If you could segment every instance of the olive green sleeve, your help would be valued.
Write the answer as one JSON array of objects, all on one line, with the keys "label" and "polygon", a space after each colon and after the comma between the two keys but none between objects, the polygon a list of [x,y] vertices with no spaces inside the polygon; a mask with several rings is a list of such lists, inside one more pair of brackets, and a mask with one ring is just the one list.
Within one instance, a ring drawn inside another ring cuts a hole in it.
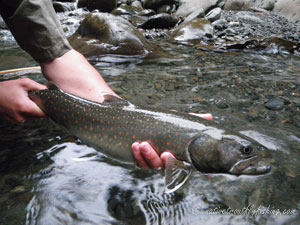
[{"label": "olive green sleeve", "polygon": [[20,46],[22,48],[32,56],[36,61],[40,63],[52,61],[54,59],[61,56],[72,49],[69,43],[53,8],[52,4],[52,0],[0,0],[0,12],[4,20],[11,31],[17,42]]}]

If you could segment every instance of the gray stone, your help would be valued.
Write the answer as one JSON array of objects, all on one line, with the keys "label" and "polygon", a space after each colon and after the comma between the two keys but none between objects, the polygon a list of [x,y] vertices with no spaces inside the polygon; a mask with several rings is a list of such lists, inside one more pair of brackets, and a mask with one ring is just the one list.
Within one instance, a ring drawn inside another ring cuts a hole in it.
[{"label": "gray stone", "polygon": [[91,56],[107,54],[131,55],[154,56],[163,56],[164,53],[155,45],[148,42],[144,36],[129,22],[125,19],[119,16],[115,16],[111,14],[95,12],[89,14],[82,22],[75,34],[72,35],[69,39],[70,44],[77,50],[86,56]]},{"label": "gray stone", "polygon": [[176,3],[175,0],[142,0],[143,7],[149,9],[157,10],[160,6],[167,5],[171,5]]},{"label": "gray stone", "polygon": [[137,8],[141,10],[145,10],[144,9],[141,2],[139,1],[135,1],[131,3],[131,6]]},{"label": "gray stone", "polygon": [[206,37],[212,37],[214,33],[214,28],[213,26],[208,20],[200,18],[197,18],[189,22],[185,23],[184,23],[178,26],[178,27],[171,31],[170,36],[171,40],[178,42],[182,42],[185,43],[187,42],[192,43],[197,42],[202,39]]},{"label": "gray stone", "polygon": [[158,15],[160,13],[169,13],[170,14],[172,10],[172,7],[169,5],[162,5],[164,6],[160,6],[157,10]]},{"label": "gray stone", "polygon": [[144,29],[160,28],[163,29],[174,27],[177,23],[178,22],[178,18],[172,15],[165,13],[160,13],[162,14],[158,14],[151,17],[143,23],[140,27]]},{"label": "gray stone", "polygon": [[63,2],[76,2],[76,0],[58,0],[56,1]]},{"label": "gray stone", "polygon": [[271,10],[273,9],[275,4],[275,0],[256,0],[253,4],[253,6],[259,8],[267,10]]},{"label": "gray stone", "polygon": [[219,0],[207,0],[203,1],[199,0],[180,0],[181,5],[179,7],[176,13],[177,16],[181,16],[186,17],[196,11],[200,8],[201,8],[206,12],[210,9],[214,7],[218,6]]},{"label": "gray stone", "polygon": [[70,4],[56,1],[53,1],[53,6],[56,12],[65,12],[75,10],[75,8],[74,4],[68,3]]},{"label": "gray stone", "polygon": [[117,5],[117,0],[82,0],[78,0],[78,8],[81,8],[86,7],[89,11],[93,11],[93,10],[97,9],[102,12],[111,12]]},{"label": "gray stone", "polygon": [[189,22],[195,19],[196,18],[203,18],[205,15],[205,13],[203,9],[202,8],[198,8],[198,9],[191,13],[190,15],[185,18],[184,22]]},{"label": "gray stone", "polygon": [[236,16],[244,20],[250,21],[258,23],[264,23],[264,21],[258,17],[249,12],[245,11],[241,11],[241,12],[236,13]]},{"label": "gray stone", "polygon": [[272,110],[279,110],[283,109],[284,105],[283,99],[282,101],[281,99],[276,97],[277,98],[274,98],[268,101],[265,105],[267,109]]},{"label": "gray stone", "polygon": [[140,16],[151,16],[155,15],[155,11],[151,9],[145,9],[137,14]]},{"label": "gray stone", "polygon": [[6,24],[0,14],[0,29],[7,29],[7,25]]},{"label": "gray stone", "polygon": [[125,4],[124,4],[120,5],[120,6],[116,8],[111,11],[111,14],[116,15],[132,15],[137,14],[142,11],[142,9],[132,6]]},{"label": "gray stone", "polygon": [[217,20],[212,23],[215,29],[219,30],[223,30],[227,28],[228,24],[227,26],[228,22],[224,19],[220,19],[218,20]]},{"label": "gray stone", "polygon": [[235,11],[243,10],[247,10],[251,8],[250,0],[227,0],[224,6],[224,9],[227,10],[237,10]]},{"label": "gray stone", "polygon": [[219,19],[220,19],[221,15],[221,10],[222,12],[221,8],[217,7],[217,8],[212,9],[214,10],[209,11],[205,17],[205,19],[210,20],[208,21],[213,22]]},{"label": "gray stone", "polygon": [[285,17],[289,20],[295,22],[299,22],[300,20],[300,1],[298,0],[277,0],[274,7],[272,12],[273,12],[276,14],[278,14]]}]

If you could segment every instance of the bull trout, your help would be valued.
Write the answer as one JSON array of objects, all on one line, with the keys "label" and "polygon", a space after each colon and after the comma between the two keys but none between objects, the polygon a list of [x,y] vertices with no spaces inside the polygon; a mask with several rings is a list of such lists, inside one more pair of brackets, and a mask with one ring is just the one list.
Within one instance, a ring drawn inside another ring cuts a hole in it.
[{"label": "bull trout", "polygon": [[54,83],[48,82],[48,89],[30,92],[29,96],[52,120],[89,145],[101,151],[106,155],[122,161],[135,162],[130,148],[134,141],[148,141],[159,154],[165,151],[171,152],[176,158],[169,158],[166,163],[166,192],[171,192],[176,190],[185,183],[193,168],[205,173],[227,173],[235,175],[257,175],[266,174],[271,170],[270,166],[261,164],[261,158],[265,156],[266,148],[257,142],[249,138],[218,127],[214,122],[203,119],[197,116],[178,112],[167,112],[137,107],[129,102],[112,95],[104,95],[104,103],[97,103],[72,95],[61,90]]}]

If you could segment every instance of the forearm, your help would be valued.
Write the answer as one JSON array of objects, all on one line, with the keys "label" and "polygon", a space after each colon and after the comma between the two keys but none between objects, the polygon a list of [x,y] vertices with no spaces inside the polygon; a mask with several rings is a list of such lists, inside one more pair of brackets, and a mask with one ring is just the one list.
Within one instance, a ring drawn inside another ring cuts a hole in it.
[{"label": "forearm", "polygon": [[103,95],[108,93],[111,94],[115,94],[112,90],[106,83],[98,72],[81,54],[74,50],[72,50],[60,57],[50,62],[46,63],[41,63],[42,72],[47,79],[56,83],[62,89],[67,92],[93,101],[102,102]]},{"label": "forearm", "polygon": [[7,25],[11,31],[19,45],[35,59],[38,63],[49,62],[71,50],[72,48],[68,42],[54,11],[51,0],[13,0],[15,1],[7,0],[0,0],[0,12]]}]

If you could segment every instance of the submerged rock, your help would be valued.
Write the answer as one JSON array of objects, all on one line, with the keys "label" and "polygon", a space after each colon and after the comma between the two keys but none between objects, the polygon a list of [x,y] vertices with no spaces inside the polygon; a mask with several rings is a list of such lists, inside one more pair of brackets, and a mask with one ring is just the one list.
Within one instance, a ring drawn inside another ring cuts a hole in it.
[{"label": "submerged rock", "polygon": [[72,46],[77,50],[86,56],[91,56],[107,54],[133,55],[150,56],[154,55],[157,56],[167,56],[155,45],[149,43],[143,35],[129,22],[121,17],[112,15],[107,13],[100,13],[96,12],[88,15],[82,22],[75,34],[72,35],[69,39]]},{"label": "submerged rock", "polygon": [[102,12],[109,12],[113,10],[117,5],[117,0],[78,0],[78,8],[81,8],[85,7],[90,11],[97,9]]},{"label": "submerged rock", "polygon": [[300,51],[300,43],[298,43],[274,37],[274,38],[257,39],[253,39],[244,41],[228,43],[223,44],[219,49],[230,50],[248,50],[246,51],[252,50],[257,52],[258,51],[263,51],[270,54],[287,53],[296,53]]},{"label": "submerged rock", "polygon": [[206,37],[212,37],[214,32],[214,28],[213,26],[208,20],[200,18],[197,18],[187,23],[183,23],[173,30],[171,32],[170,36],[171,40],[179,42],[190,42],[192,43],[197,42],[202,39]]},{"label": "submerged rock", "polygon": [[283,109],[284,105],[284,104],[283,100],[280,99],[276,97],[277,98],[274,98],[268,101],[265,106],[266,106],[267,109],[272,110],[279,110]]},{"label": "submerged rock", "polygon": [[165,13],[160,13],[162,14],[158,14],[151,17],[143,23],[140,27],[144,29],[148,29],[157,28],[164,29],[173,27],[177,24],[178,20],[178,18],[172,15]]}]

